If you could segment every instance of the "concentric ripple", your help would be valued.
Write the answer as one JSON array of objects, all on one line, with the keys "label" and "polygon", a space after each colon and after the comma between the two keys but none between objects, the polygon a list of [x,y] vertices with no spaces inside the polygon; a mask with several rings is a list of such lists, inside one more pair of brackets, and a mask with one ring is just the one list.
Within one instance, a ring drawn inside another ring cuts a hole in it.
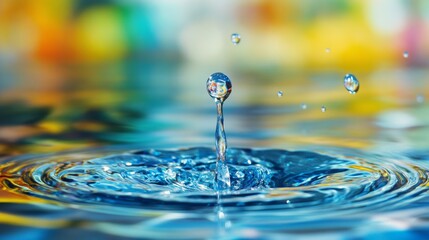
[{"label": "concentric ripple", "polygon": [[[0,181],[2,186],[14,192],[70,204],[88,204],[148,210],[208,210],[216,204],[216,196],[213,189],[213,184],[216,155],[212,148],[192,148],[171,151],[145,150],[123,152],[119,151],[98,150],[39,156],[27,156],[7,159],[0,163]],[[223,206],[230,212],[238,212],[244,210],[255,212],[270,210],[303,210],[325,209],[326,211],[352,209],[379,209],[417,199],[419,195],[425,191],[428,183],[428,171],[408,161],[373,155],[348,156],[337,154],[336,156],[307,151],[230,149],[227,156],[231,177],[232,190],[223,196]]]}]

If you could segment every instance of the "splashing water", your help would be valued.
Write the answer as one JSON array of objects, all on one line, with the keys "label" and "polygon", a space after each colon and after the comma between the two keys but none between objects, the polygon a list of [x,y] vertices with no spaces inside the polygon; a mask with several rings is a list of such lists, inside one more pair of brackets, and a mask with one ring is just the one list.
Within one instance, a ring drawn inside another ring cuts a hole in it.
[{"label": "splashing water", "polygon": [[344,86],[348,92],[352,94],[356,94],[358,92],[359,88],[359,82],[357,78],[352,74],[346,74],[344,78]]},{"label": "splashing water", "polygon": [[231,40],[234,45],[238,45],[241,41],[241,37],[240,34],[236,33],[233,33],[231,36]]},{"label": "splashing water", "polygon": [[230,180],[230,176],[228,168],[226,164],[226,159],[227,143],[226,136],[224,128],[223,107],[223,102],[227,99],[230,94],[232,90],[232,84],[229,78],[224,74],[219,72],[217,73],[213,73],[208,79],[206,84],[209,95],[215,100],[217,111],[217,122],[215,134],[217,155],[217,161],[215,175],[215,179],[216,189],[219,191],[224,191],[229,189],[231,185]]},{"label": "splashing water", "polygon": [[[212,194],[216,187],[213,182],[214,175],[212,170],[216,168],[217,153],[209,148],[191,148],[176,150],[138,150],[104,149],[35,156],[25,156],[7,159],[1,162],[0,181],[4,187],[14,192],[72,204],[98,204],[94,211],[102,209],[113,214],[139,215],[137,208],[156,210],[200,210],[211,213],[211,207],[216,206],[217,196]],[[264,150],[240,149],[231,148],[227,154],[230,174],[231,192],[225,192],[223,203],[229,214],[239,216],[243,210],[254,211],[256,215],[262,211],[269,215],[273,211],[284,211],[286,201],[294,207],[287,207],[286,215],[306,215],[301,209],[323,213],[333,212],[333,210],[359,212],[370,209],[387,208],[426,191],[425,186],[428,182],[428,171],[403,157],[385,157],[357,152],[353,152],[353,158],[349,150],[336,149],[334,153],[321,154],[308,151]],[[110,204],[125,208],[122,213],[108,208]]]}]

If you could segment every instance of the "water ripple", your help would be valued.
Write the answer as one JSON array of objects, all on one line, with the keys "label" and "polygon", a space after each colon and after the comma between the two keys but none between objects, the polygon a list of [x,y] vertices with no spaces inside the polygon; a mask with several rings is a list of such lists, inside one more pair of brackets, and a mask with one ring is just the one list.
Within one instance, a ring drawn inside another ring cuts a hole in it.
[{"label": "water ripple", "polygon": [[[137,151],[97,150],[65,153],[40,156],[23,156],[4,160],[0,164],[0,180],[2,185],[11,191],[68,204],[79,204],[87,206],[104,206],[104,210],[115,214],[118,207],[128,209],[128,214],[138,214],[137,209],[148,211],[175,211],[198,210],[203,212],[212,211],[212,207],[216,205],[216,198],[213,188],[213,184],[216,155],[212,148],[191,148],[176,150],[141,150]],[[239,213],[246,210],[247,214],[258,213],[281,215],[306,215],[310,212],[315,212],[331,214],[347,211],[360,212],[390,208],[416,200],[426,189],[428,182],[428,171],[406,159],[397,159],[375,155],[330,155],[307,151],[230,149],[227,156],[230,170],[232,190],[223,196],[223,206],[230,214]]]}]

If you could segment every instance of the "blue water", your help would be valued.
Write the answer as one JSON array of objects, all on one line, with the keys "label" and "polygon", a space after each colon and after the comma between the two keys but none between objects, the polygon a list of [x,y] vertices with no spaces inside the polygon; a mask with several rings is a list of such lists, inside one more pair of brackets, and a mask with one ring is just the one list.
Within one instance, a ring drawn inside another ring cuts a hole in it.
[{"label": "blue water", "polygon": [[[214,170],[216,166],[216,152],[210,148],[196,148],[173,150],[136,150],[103,148],[57,154],[25,156],[5,159],[2,163],[1,183],[8,191],[49,200],[49,204],[34,204],[43,211],[55,209],[48,219],[55,219],[71,209],[77,210],[69,220],[81,217],[91,222],[91,218],[106,218],[100,223],[96,223],[99,232],[121,238],[135,233],[134,237],[171,238],[178,234],[185,238],[204,238],[217,235],[215,209],[217,198],[214,189]],[[275,149],[256,150],[252,149],[229,149],[227,156],[232,188],[221,196],[225,222],[224,234],[232,238],[246,238],[266,232],[273,234],[280,231],[287,235],[302,231],[308,234],[306,226],[312,226],[310,231],[335,232],[339,234],[348,229],[362,226],[361,222],[368,217],[390,214],[396,210],[412,209],[412,203],[422,199],[427,189],[429,172],[410,158],[405,157],[370,154],[348,149],[334,149],[320,153],[313,151],[290,151]],[[122,221],[137,221],[133,227],[142,229],[125,232]],[[101,223],[113,226],[99,228]],[[159,232],[160,229],[174,229],[167,232]],[[112,223],[113,219],[118,219],[119,223]],[[192,229],[199,231],[191,234]]]}]

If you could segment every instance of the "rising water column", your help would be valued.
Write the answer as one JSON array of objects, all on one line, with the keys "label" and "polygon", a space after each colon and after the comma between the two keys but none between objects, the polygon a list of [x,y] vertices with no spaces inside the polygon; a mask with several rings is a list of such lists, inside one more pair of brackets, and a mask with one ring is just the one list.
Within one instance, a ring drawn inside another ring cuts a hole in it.
[{"label": "rising water column", "polygon": [[226,164],[226,159],[227,141],[224,128],[223,108],[223,104],[230,94],[232,90],[232,84],[230,79],[223,73],[218,72],[210,75],[208,79],[206,84],[208,93],[214,100],[216,104],[217,112],[217,124],[215,133],[217,157],[215,177],[214,186],[217,192],[225,191],[229,189],[231,185],[230,180],[230,176],[228,168]]}]

